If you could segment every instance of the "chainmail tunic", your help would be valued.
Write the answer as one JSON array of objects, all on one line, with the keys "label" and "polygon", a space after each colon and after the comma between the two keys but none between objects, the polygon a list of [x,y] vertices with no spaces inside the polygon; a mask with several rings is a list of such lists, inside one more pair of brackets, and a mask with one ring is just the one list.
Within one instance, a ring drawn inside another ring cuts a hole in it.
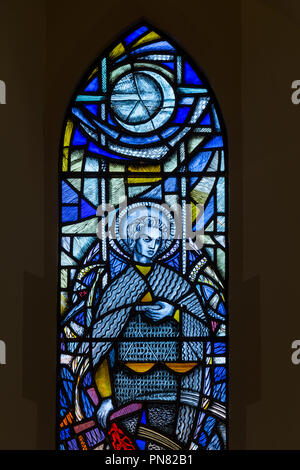
[{"label": "chainmail tunic", "polygon": [[[96,313],[91,336],[96,340],[92,345],[92,357],[95,368],[113,347],[116,353],[116,364],[112,371],[112,387],[117,407],[136,401],[157,402],[168,404],[175,403],[178,397],[180,404],[173,430],[179,442],[186,443],[190,435],[200,398],[202,375],[202,362],[204,358],[204,348],[201,339],[209,334],[207,318],[204,312],[202,300],[198,292],[188,281],[172,270],[159,264],[154,264],[149,274],[145,278],[133,267],[128,268],[108,286],[101,299]],[[137,313],[135,307],[149,291],[153,299],[167,301],[180,310],[180,324],[173,318],[164,319],[156,324],[145,319],[142,313]],[[180,376],[166,366],[165,362],[192,362],[199,363],[192,370]],[[143,363],[155,363],[154,367],[142,374],[127,368],[126,363]]]}]

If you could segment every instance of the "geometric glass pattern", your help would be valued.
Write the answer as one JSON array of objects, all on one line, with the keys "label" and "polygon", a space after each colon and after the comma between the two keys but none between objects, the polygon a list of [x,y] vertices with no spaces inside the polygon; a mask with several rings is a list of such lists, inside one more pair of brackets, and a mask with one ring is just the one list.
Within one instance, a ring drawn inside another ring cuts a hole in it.
[{"label": "geometric glass pattern", "polygon": [[221,450],[227,447],[228,354],[227,345],[227,282],[228,278],[227,195],[227,155],[226,132],[216,98],[204,74],[172,39],[144,22],[128,30],[93,63],[72,98],[65,121],[60,147],[59,246],[58,380],[57,445],[62,450],[110,449],[115,450]]}]

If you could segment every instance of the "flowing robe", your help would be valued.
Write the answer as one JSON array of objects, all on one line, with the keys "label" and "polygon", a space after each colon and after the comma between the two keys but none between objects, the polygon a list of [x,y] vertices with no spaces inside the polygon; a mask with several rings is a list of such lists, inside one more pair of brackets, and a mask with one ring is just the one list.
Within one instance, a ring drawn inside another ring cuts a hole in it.
[{"label": "flowing robe", "polygon": [[[175,402],[178,396],[180,404],[177,418],[176,433],[178,440],[184,443],[188,440],[199,403],[201,392],[202,369],[205,359],[205,349],[202,342],[209,334],[207,318],[203,308],[202,299],[197,290],[184,278],[168,267],[154,263],[148,275],[144,276],[133,266],[129,267],[111,283],[104,292],[97,309],[92,328],[92,352],[92,358],[94,367],[101,363],[113,346],[118,350],[117,359],[126,363],[159,362],[161,366],[139,376],[120,370],[113,375],[115,384],[117,406],[121,406],[134,399],[148,401]],[[135,308],[150,291],[153,302],[160,300],[170,302],[180,313],[180,319],[178,323],[173,319],[164,319],[156,323],[147,320],[141,313],[137,313]],[[192,370],[180,374],[180,380],[175,372],[178,365],[192,362]],[[162,357],[158,356],[160,349],[164,351]],[[125,344],[130,346],[126,351]],[[159,376],[158,382],[155,375]],[[179,391],[177,386],[179,381]]]}]

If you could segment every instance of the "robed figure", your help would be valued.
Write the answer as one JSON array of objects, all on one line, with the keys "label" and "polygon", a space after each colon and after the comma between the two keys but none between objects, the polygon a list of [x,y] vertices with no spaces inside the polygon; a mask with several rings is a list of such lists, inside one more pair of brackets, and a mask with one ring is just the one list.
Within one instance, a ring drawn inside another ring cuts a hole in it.
[{"label": "robed figure", "polygon": [[126,209],[117,219],[115,230],[118,245],[130,260],[130,265],[107,285],[94,309],[91,331],[92,348],[91,353],[95,381],[101,398],[97,412],[97,418],[102,428],[108,429],[111,418],[117,419],[118,425],[132,440],[137,439],[145,442],[145,449],[173,449],[188,448],[194,432],[201,398],[205,357],[205,339],[210,335],[209,324],[201,295],[191,282],[163,262],[163,253],[169,250],[174,240],[174,221],[166,209],[154,203],[137,203]]}]

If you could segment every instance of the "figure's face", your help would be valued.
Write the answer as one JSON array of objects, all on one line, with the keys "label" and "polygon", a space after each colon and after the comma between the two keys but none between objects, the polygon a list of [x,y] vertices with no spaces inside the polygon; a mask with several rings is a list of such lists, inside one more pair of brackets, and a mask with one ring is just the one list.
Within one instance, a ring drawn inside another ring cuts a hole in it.
[{"label": "figure's face", "polygon": [[137,239],[135,247],[135,252],[149,259],[153,259],[157,252],[161,244],[161,231],[157,228],[149,227],[145,227],[140,234],[140,237]]}]

